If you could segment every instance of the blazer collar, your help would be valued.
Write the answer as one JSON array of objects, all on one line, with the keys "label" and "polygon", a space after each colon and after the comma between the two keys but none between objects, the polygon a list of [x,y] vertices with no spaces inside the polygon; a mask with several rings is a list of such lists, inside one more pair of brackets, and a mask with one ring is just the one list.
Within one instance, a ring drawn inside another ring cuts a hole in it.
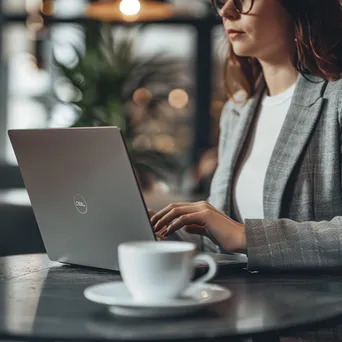
[{"label": "blazer collar", "polygon": [[308,75],[302,76],[304,75],[300,74],[296,86],[292,101],[292,104],[296,104],[302,106],[310,107],[317,102],[318,99],[322,98],[326,87],[328,83],[327,81],[319,77]]},{"label": "blazer collar", "polygon": [[[326,87],[328,83],[327,81],[319,77],[308,74],[309,75],[304,75],[300,74],[296,85],[294,94],[291,103],[309,107],[315,103],[319,98],[322,98]],[[238,113],[241,111],[249,110],[249,107],[253,107],[253,105],[259,102],[264,93],[266,85],[264,78],[260,77],[257,88],[255,96],[248,100],[241,103],[234,105],[234,111]]]}]

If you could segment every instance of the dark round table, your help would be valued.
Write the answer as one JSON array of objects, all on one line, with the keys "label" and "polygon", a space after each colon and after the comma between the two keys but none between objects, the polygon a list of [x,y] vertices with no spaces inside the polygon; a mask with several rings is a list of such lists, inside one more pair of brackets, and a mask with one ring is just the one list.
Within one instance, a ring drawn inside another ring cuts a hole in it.
[{"label": "dark round table", "polygon": [[122,319],[109,314],[106,307],[86,300],[83,295],[83,290],[92,284],[121,279],[117,273],[103,270],[64,265],[54,262],[50,262],[45,254],[34,254],[0,258],[0,339],[59,341],[63,340],[102,341],[108,340],[117,341],[203,341],[208,340],[225,341],[229,338],[236,339],[270,340],[299,331],[326,326],[342,316],[342,276],[330,274],[321,275],[313,274],[251,274],[244,270],[222,270],[214,282],[230,289],[233,294],[232,298],[196,315],[167,319]]}]

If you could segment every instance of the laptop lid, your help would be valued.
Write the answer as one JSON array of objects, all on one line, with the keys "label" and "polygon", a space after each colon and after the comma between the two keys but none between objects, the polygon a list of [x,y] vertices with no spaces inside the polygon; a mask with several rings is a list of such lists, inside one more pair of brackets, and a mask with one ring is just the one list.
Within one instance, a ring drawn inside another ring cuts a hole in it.
[{"label": "laptop lid", "polygon": [[135,240],[155,240],[145,204],[133,170],[121,132],[118,127],[99,127],[95,128],[77,128],[22,130],[9,130],[8,132],[46,249],[50,260],[87,266],[118,270],[117,246],[123,242]]}]

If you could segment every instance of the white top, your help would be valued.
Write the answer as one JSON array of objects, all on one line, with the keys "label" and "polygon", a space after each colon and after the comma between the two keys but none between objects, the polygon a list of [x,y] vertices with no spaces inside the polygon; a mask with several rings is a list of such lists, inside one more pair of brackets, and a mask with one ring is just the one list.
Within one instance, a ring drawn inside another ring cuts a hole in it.
[{"label": "white top", "polygon": [[256,124],[245,155],[237,171],[234,182],[233,195],[233,206],[236,216],[243,221],[246,219],[264,219],[263,204],[263,189],[265,176],[273,150],[290,106],[295,87],[295,84],[285,91],[275,96],[264,96],[260,105]]}]

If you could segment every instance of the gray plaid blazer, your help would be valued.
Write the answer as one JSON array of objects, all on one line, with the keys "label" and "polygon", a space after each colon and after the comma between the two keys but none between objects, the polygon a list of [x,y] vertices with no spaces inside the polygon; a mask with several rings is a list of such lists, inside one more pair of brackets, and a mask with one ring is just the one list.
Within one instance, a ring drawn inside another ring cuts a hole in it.
[{"label": "gray plaid blazer", "polygon": [[[265,178],[263,198],[264,210],[264,219],[249,219],[245,221],[248,251],[248,268],[252,270],[269,269],[288,269],[334,267],[342,266],[342,176],[341,172],[342,80],[330,82],[311,76],[306,78],[299,76],[292,102],[275,146]],[[218,166],[212,181],[209,202],[220,210],[235,219],[232,207],[232,186],[234,178],[234,172],[249,140],[248,137],[255,121],[258,105],[264,92],[265,82],[260,82],[257,94],[243,104],[236,104],[229,100],[222,113],[220,123],[219,156]]]}]

